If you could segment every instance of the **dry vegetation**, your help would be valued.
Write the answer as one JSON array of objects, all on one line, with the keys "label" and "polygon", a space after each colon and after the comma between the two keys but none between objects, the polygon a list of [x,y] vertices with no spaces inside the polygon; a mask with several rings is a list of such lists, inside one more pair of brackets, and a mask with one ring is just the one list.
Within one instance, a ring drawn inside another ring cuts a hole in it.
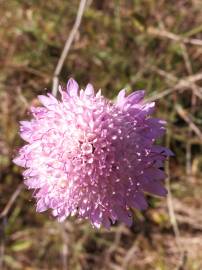
[{"label": "dry vegetation", "polygon": [[27,117],[29,104],[36,104],[36,96],[51,89],[53,73],[66,39],[74,22],[78,6],[78,1],[0,0],[0,38],[1,42],[0,57],[1,70],[0,75],[0,194],[0,269],[25,270],[67,269],[76,270],[123,270],[147,270],[151,269],[162,270],[202,270],[202,217],[201,213],[202,195],[202,106],[202,0],[169,0],[89,1],[79,32],[63,67],[60,79],[64,83],[69,76],[73,76],[83,85],[90,81],[98,88],[102,88],[107,97],[113,99],[119,89],[126,87],[130,91],[137,89],[146,89],[148,99],[157,100],[158,108],[156,115],[168,120],[168,132],[162,143],[168,145],[176,153],[167,166],[168,179],[167,184],[171,192],[167,199],[150,198],[150,208],[144,213],[134,212],[134,224],[130,229],[118,223],[109,231],[92,229],[88,223],[72,219],[63,224],[58,224],[48,213],[42,214],[35,213],[34,202],[31,198],[31,192],[24,189],[22,185],[21,170],[11,162],[16,150],[22,144],[18,135],[18,121]]}]

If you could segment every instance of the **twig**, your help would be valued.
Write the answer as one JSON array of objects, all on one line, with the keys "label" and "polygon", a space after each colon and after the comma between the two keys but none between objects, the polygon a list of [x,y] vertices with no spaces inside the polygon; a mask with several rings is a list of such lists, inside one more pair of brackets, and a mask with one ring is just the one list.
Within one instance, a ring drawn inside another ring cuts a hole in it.
[{"label": "twig", "polygon": [[17,94],[18,92],[19,100],[21,100],[24,105],[25,110],[26,109],[29,109],[30,108],[30,104],[29,103],[25,97],[22,93],[20,86],[19,85],[16,89]]},{"label": "twig", "polygon": [[6,239],[5,235],[6,219],[6,218],[5,216],[2,220],[2,225],[0,227],[0,269],[4,269],[4,262],[5,246]]},{"label": "twig", "polygon": [[[177,221],[176,218],[174,208],[173,201],[170,184],[170,178],[169,157],[166,164],[166,170],[167,176],[166,181],[166,185],[168,193],[167,198],[167,205],[170,219],[171,225],[172,225],[175,236],[177,246],[181,253],[180,240],[180,234]],[[170,135],[168,130],[166,138],[167,142],[166,144],[168,148],[170,144]]]},{"label": "twig", "polygon": [[157,67],[153,65],[149,65],[150,70],[151,70],[161,76],[165,78],[169,81],[176,84],[179,80],[178,78],[171,73],[168,72]]},{"label": "twig", "polygon": [[[171,81],[172,83],[175,82],[176,84],[172,87],[169,88],[158,94],[153,95],[145,100],[149,102],[155,101],[164,97],[177,91],[179,91],[185,88],[193,88],[195,82],[202,80],[202,73],[197,74],[185,77],[186,78],[180,79],[179,79],[173,75],[166,72],[157,68],[152,66],[151,69],[156,72],[160,75],[165,77]],[[193,92],[200,98],[201,99],[202,99],[202,95],[201,88],[197,87],[197,90]]]},{"label": "twig", "polygon": [[178,267],[177,266],[177,270],[185,270],[186,265],[188,257],[188,255],[187,251],[184,251],[181,257],[181,260]]},{"label": "twig", "polygon": [[2,65],[3,67],[3,63],[4,64],[4,68],[7,68],[16,70],[18,69],[24,72],[32,74],[38,77],[42,78],[46,80],[49,80],[50,79],[49,75],[43,72],[36,69],[30,67],[25,64],[16,64],[10,63],[10,62],[5,65],[2,61],[0,61],[0,65]]},{"label": "twig", "polygon": [[3,210],[0,214],[0,218],[2,221],[2,226],[0,228],[0,241],[1,239],[0,246],[0,269],[3,269],[4,259],[3,260],[5,249],[5,228],[6,224],[7,216],[12,206],[15,202],[17,198],[21,192],[23,188],[23,184],[19,184],[17,188],[11,196],[8,202]]},{"label": "twig", "polygon": [[58,88],[59,78],[58,78],[62,69],[65,60],[67,56],[70,49],[71,45],[74,40],[82,19],[86,4],[87,1],[85,0],[81,0],[79,6],[75,22],[69,36],[66,41],[65,44],[65,45],[60,57],[55,70],[54,73],[53,79],[52,94],[56,96]]},{"label": "twig", "polygon": [[65,223],[58,223],[61,236],[62,242],[63,240],[61,253],[62,257],[62,269],[64,270],[68,270],[69,268],[68,262],[69,252],[69,240],[67,232],[65,228]]},{"label": "twig", "polygon": [[11,208],[14,203],[21,192],[23,188],[24,185],[23,184],[19,184],[19,185],[15,191],[10,198],[7,204],[3,210],[0,214],[0,218],[4,218],[6,215],[7,217],[7,215]]},{"label": "twig", "polygon": [[178,42],[182,42],[186,44],[189,44],[198,46],[202,46],[202,40],[193,38],[189,38],[183,37],[180,36],[170,32],[163,29],[158,29],[153,27],[149,27],[147,30],[147,32],[148,34],[160,37],[164,37]]},{"label": "twig", "polygon": [[[167,199],[167,204],[170,220],[173,230],[175,236],[176,244],[180,254],[179,260],[180,262],[176,269],[177,270],[184,270],[187,260],[187,252],[184,247],[182,247],[180,243],[181,237],[175,212],[172,193],[171,191],[170,178],[169,157],[166,166],[166,171],[167,175],[166,182],[167,192],[168,190]],[[170,145],[170,134],[168,130],[166,138],[166,144],[168,148]]]},{"label": "twig", "polygon": [[192,67],[189,57],[186,46],[184,43],[182,43],[180,44],[181,48],[183,57],[184,58],[185,66],[189,75],[192,75],[193,73]]},{"label": "twig", "polygon": [[[122,232],[122,225],[120,225],[115,232],[115,235],[113,243],[110,245],[109,249],[107,249],[106,255],[104,259],[105,259],[105,265],[106,265],[110,263],[111,256],[113,252],[115,252],[120,243],[123,230]],[[104,270],[105,268],[105,266],[101,269]]]},{"label": "twig", "polygon": [[[192,138],[192,131],[190,128],[188,134],[189,139],[186,143],[186,170],[187,176],[191,176],[192,174],[192,145],[190,142],[190,138]],[[183,43],[179,44],[181,45],[182,53],[187,71],[189,75],[193,75],[193,71],[191,63],[187,50],[186,45]],[[195,84],[193,84],[192,90],[191,107],[191,113],[194,114],[195,112],[196,99],[197,85]]]},{"label": "twig", "polygon": [[194,83],[198,81],[202,80],[202,73],[200,73],[192,75],[187,76],[181,79],[178,79],[177,77],[170,73],[166,71],[160,69],[152,65],[153,66],[149,66],[152,71],[154,71],[160,75],[164,77],[165,77],[171,81],[176,82],[180,82],[181,84]]},{"label": "twig", "polygon": [[137,250],[137,240],[135,240],[133,244],[129,250],[127,252],[123,259],[122,264],[122,269],[128,269],[128,266],[131,260],[132,259],[133,259],[135,254]]},{"label": "twig", "polygon": [[176,105],[175,107],[177,112],[189,126],[192,131],[198,136],[201,141],[202,139],[202,133],[198,127],[197,127],[188,114],[180,105]]}]

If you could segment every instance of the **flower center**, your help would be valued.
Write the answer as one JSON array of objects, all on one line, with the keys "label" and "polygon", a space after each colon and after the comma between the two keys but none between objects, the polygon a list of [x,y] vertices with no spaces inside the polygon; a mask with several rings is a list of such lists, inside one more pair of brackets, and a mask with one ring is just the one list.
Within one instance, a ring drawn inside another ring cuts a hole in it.
[{"label": "flower center", "polygon": [[87,142],[88,143],[84,143],[81,145],[81,149],[83,153],[84,154],[91,154],[93,152],[93,148],[92,144],[91,144]]}]

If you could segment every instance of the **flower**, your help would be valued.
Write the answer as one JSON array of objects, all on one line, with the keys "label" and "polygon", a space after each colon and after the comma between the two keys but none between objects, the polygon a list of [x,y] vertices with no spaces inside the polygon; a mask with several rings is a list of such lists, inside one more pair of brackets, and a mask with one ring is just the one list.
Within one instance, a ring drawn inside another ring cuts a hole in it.
[{"label": "flower", "polygon": [[163,184],[165,174],[162,169],[163,163],[167,156],[172,155],[171,151],[161,146],[155,144],[155,140],[163,135],[165,128],[165,121],[149,116],[154,112],[155,103],[143,103],[144,91],[137,91],[126,97],[125,90],[121,90],[118,95],[117,100],[113,103],[102,96],[100,91],[95,95],[93,85],[88,84],[84,90],[80,90],[76,81],[69,79],[66,91],[59,89],[61,96],[61,102],[50,94],[38,97],[43,106],[30,108],[33,118],[29,121],[21,121],[20,133],[22,138],[28,143],[20,149],[19,154],[14,160],[15,164],[26,168],[23,174],[25,183],[29,189],[33,189],[37,204],[37,211],[42,212],[48,209],[52,209],[52,213],[60,222],[70,215],[76,215],[80,218],[89,219],[93,226],[98,228],[102,225],[107,228],[118,220],[123,221],[128,225],[132,225],[132,215],[131,208],[147,209],[147,202],[144,196],[144,192],[162,196],[166,195],[166,190]]}]

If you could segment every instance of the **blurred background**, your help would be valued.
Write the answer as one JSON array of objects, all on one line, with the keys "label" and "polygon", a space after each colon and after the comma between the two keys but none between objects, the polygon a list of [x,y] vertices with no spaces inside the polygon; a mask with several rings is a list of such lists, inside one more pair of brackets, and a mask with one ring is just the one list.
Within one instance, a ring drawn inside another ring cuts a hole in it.
[{"label": "blurred background", "polygon": [[21,169],[13,164],[12,160],[22,143],[18,134],[18,121],[28,118],[29,105],[37,105],[36,96],[51,91],[53,75],[65,43],[73,26],[78,11],[79,1],[51,0],[47,1],[33,0],[0,0],[0,136],[0,269],[24,270],[83,270],[123,270],[151,270],[198,270],[202,268],[202,136],[202,0],[196,0],[145,0],[113,1],[101,0],[87,1],[87,3],[79,30],[76,35],[59,77],[62,85],[71,75],[83,86],[89,82],[93,83],[96,89],[101,88],[106,97],[113,99],[121,88],[127,88],[129,94],[133,90],[146,89],[146,100],[155,100],[157,105],[156,115],[168,121],[168,131],[161,143],[171,148],[175,155],[166,165],[167,175],[166,184],[169,191],[168,197],[163,199],[148,197],[150,208],[144,212],[134,211],[134,225],[130,228],[118,223],[109,230],[102,229],[96,230],[87,222],[71,218],[62,224],[58,224],[49,213],[40,214],[35,212],[35,203],[32,197],[32,191],[27,191],[22,184]]}]

